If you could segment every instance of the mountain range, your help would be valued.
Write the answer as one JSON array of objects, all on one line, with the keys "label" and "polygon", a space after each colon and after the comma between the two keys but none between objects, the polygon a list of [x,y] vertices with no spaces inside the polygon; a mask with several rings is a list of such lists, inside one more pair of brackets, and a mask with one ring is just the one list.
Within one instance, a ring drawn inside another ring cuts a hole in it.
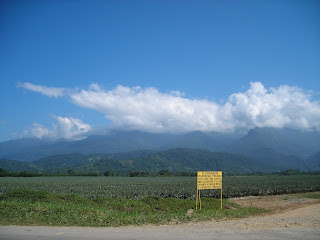
[{"label": "mountain range", "polygon": [[[182,134],[158,134],[135,131],[112,131],[105,135],[94,135],[78,141],[69,141],[62,139],[55,141],[26,138],[8,141],[0,143],[0,166],[11,171],[21,169],[36,171],[65,171],[68,167],[80,172],[109,170],[114,172],[143,171],[155,172],[159,170],[166,169],[173,171],[191,171],[220,168],[225,171],[241,173],[259,171],[266,172],[290,169],[298,169],[306,171],[320,171],[320,133],[316,131],[308,132],[290,129],[260,128],[253,128],[246,134],[224,134],[213,132],[202,132],[198,131]],[[8,160],[13,160],[11,166],[17,166],[8,169]]]},{"label": "mountain range", "polygon": [[87,154],[98,153],[120,153],[141,150],[164,150],[174,148],[181,148],[204,149],[214,151],[220,151],[239,137],[232,134],[227,134],[196,132],[192,132],[184,134],[156,134],[137,131],[113,131],[105,135],[93,135],[81,140],[75,141],[69,141],[61,139],[54,141],[30,138],[26,138],[8,141],[0,143],[0,158],[13,159],[23,161],[33,161],[45,157],[58,154],[79,153]]}]

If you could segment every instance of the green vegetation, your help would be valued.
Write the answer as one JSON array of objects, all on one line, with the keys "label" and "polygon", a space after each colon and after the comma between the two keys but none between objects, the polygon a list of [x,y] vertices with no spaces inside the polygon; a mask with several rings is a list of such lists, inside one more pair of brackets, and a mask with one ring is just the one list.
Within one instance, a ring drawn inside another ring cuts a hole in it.
[{"label": "green vegetation", "polygon": [[[163,171],[163,176],[155,177],[78,177],[74,176],[64,177],[45,177],[21,178],[6,177],[0,178],[0,224],[74,226],[114,226],[150,224],[172,224],[180,222],[201,221],[212,219],[245,217],[263,212],[263,209],[248,208],[242,207],[230,202],[226,198],[250,195],[264,195],[316,191],[320,191],[320,175],[276,175],[254,176],[223,176],[223,211],[220,210],[220,190],[201,190],[202,210],[187,216],[187,210],[195,208],[196,177],[188,177],[166,176],[169,172]],[[311,193],[303,193],[302,197],[319,198],[319,195]]]},{"label": "green vegetation", "polygon": [[[68,173],[50,173],[32,172],[23,171],[21,172],[10,172],[4,169],[0,168],[0,177],[32,177],[51,176],[102,176],[102,174],[98,172],[79,173],[72,172],[74,171],[70,169],[66,172]],[[109,175],[104,175],[107,176]]]},{"label": "green vegetation", "polygon": [[290,170],[280,171],[280,172],[278,171],[272,174],[277,175],[320,175],[320,172],[309,172],[301,171],[297,169],[298,170]]},{"label": "green vegetation", "polygon": [[272,168],[261,162],[241,155],[221,152],[212,152],[204,150],[190,149],[184,149],[180,148],[178,149],[172,149],[133,159],[130,161],[122,161],[126,167],[130,167],[134,170],[144,171],[148,171],[152,173],[156,173],[165,169],[174,173],[183,171],[188,172],[195,172],[195,170],[202,171],[209,169],[214,169],[228,173],[240,174],[245,173],[258,172],[256,171],[272,172]]},{"label": "green vegetation", "polygon": [[196,212],[190,216],[186,214],[188,210],[194,208],[195,204],[195,200],[187,199],[151,197],[146,197],[139,200],[132,200],[125,198],[98,198],[91,200],[72,194],[54,194],[43,191],[19,190],[6,193],[0,196],[0,224],[5,225],[9,224],[28,225],[44,225],[67,226],[118,226],[129,225],[154,224],[165,224],[194,221],[201,221],[210,219],[233,218],[245,217],[263,212],[263,209],[249,208],[241,207],[224,199],[224,209],[220,211],[220,203],[219,199],[207,198],[202,198],[202,210]]},{"label": "green vegetation", "polygon": [[31,163],[27,162],[22,162],[13,160],[1,159],[0,160],[0,168],[7,170],[5,171],[14,172],[24,172],[22,171],[31,172],[36,172],[41,171],[41,168],[38,167]]},{"label": "green vegetation", "polygon": [[[102,176],[98,177],[82,177],[71,176],[67,177],[44,177],[22,178],[16,178],[6,177],[0,178],[0,194],[20,189],[25,189],[47,191],[51,193],[72,194],[76,194],[89,199],[103,197],[110,198],[123,197],[131,199],[141,199],[149,196],[170,197],[185,199],[194,199],[196,192],[196,177],[179,177],[175,176],[147,177],[106,177]],[[266,175],[262,176],[223,176],[223,198],[238,197],[252,195],[269,195],[318,191],[320,190],[320,175]],[[210,190],[206,191],[202,191],[201,196],[206,197],[215,197],[219,198],[219,191],[215,190]]]},{"label": "green vegetation", "polygon": [[45,171],[62,168],[68,169],[81,165],[87,164],[91,161],[98,160],[100,159],[100,154],[96,154],[95,156],[76,153],[72,153],[74,154],[60,154],[47,157],[41,159],[33,162],[33,164],[44,171]]},{"label": "green vegetation", "polygon": [[317,193],[307,193],[299,194],[299,196],[305,198],[320,199],[320,195],[318,191]]}]

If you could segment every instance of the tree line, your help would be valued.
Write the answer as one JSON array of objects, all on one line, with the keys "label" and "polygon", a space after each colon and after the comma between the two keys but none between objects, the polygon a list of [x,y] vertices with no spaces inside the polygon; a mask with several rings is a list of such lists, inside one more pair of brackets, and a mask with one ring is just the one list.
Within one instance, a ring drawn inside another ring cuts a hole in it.
[{"label": "tree line", "polygon": [[[129,173],[111,172],[107,170],[103,173],[97,172],[82,173],[76,172],[70,169],[65,173],[52,173],[30,172],[25,171],[19,172],[11,172],[4,169],[0,167],[0,177],[30,177],[53,176],[101,176],[112,177],[117,176],[136,177],[159,176],[187,176],[191,177],[193,176],[197,176],[197,172],[187,172],[183,171],[179,172],[172,172],[168,170],[160,170],[157,174],[152,174],[146,171],[130,171]],[[297,170],[292,170],[278,171],[271,174],[272,175],[285,175],[283,176],[290,175],[320,175],[320,172],[308,172]],[[223,173],[223,175],[234,176],[259,176],[270,175],[270,174],[259,172],[254,173],[240,174],[234,174],[230,173],[226,174]]]},{"label": "tree line", "polygon": [[105,171],[104,173],[96,172],[83,173],[75,172],[71,169],[67,170],[66,173],[52,173],[30,172],[25,171],[19,172],[11,172],[6,170],[2,168],[0,168],[0,177],[31,177],[52,176],[104,176],[108,177],[119,176],[136,177],[157,176],[196,176],[196,173],[188,172],[183,172],[174,173],[168,170],[162,170],[155,174],[150,174],[149,172],[145,171],[130,171],[129,173],[125,173],[115,172]]}]

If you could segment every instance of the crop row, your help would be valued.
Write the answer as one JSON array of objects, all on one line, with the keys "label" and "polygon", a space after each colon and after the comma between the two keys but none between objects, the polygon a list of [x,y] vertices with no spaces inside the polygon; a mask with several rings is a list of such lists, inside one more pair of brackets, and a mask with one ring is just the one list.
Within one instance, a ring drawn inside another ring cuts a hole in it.
[{"label": "crop row", "polygon": [[[124,197],[132,199],[139,199],[148,196],[153,196],[183,198],[195,198],[196,192],[196,177],[45,177],[23,178],[15,178],[5,177],[0,179],[0,194],[14,190],[21,189],[42,190],[54,193],[76,194],[91,199],[101,197]],[[275,195],[289,193],[316,191],[320,191],[320,175],[314,175],[278,176],[272,175],[266,176],[243,176],[239,177],[229,176],[223,177],[223,198],[239,197],[253,195]],[[219,197],[220,190],[202,190],[201,196]]]}]

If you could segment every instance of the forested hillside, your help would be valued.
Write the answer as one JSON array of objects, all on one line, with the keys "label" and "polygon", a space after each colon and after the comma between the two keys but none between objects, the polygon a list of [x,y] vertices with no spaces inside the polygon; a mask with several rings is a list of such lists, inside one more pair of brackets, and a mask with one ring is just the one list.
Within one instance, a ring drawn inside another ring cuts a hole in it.
[{"label": "forested hillside", "polygon": [[218,152],[213,152],[205,150],[193,149],[178,148],[162,151],[139,151],[117,154],[61,154],[43,158],[33,162],[22,162],[11,160],[0,160],[0,167],[12,172],[25,171],[51,173],[68,173],[66,172],[85,173],[96,172],[103,173],[107,171],[111,173],[128,173],[134,171],[141,171],[151,173],[157,173],[162,170],[166,170],[172,172],[188,172],[193,173],[197,171],[211,170],[222,171],[226,173],[235,174],[262,172],[270,173],[271,172],[284,170],[286,169],[251,158],[237,154]]}]

